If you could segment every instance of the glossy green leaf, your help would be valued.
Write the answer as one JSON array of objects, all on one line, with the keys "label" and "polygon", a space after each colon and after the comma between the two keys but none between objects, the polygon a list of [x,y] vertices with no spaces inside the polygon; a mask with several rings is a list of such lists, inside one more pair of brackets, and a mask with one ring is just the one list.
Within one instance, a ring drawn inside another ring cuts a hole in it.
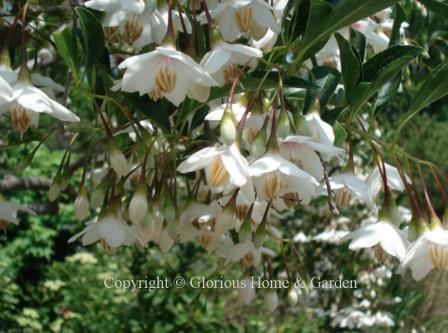
[{"label": "glossy green leaf", "polygon": [[422,109],[430,104],[435,101],[443,97],[448,94],[448,60],[445,61],[431,71],[429,75],[422,85],[420,89],[418,90],[417,95],[410,108],[410,112],[416,112]]},{"label": "glossy green leaf", "polygon": [[446,2],[435,0],[420,0],[418,1],[425,5],[428,9],[434,12],[435,14],[448,18],[448,5]]},{"label": "glossy green leaf", "polygon": [[54,34],[54,38],[56,46],[58,53],[63,59],[65,63],[71,72],[74,79],[78,82],[78,73],[80,65],[79,51],[79,47],[77,38],[72,29],[67,27],[62,31]]},{"label": "glossy green leaf", "polygon": [[352,47],[348,41],[344,37],[338,33],[336,33],[335,36],[339,46],[341,62],[342,74],[343,81],[344,83],[345,93],[348,99],[355,88],[358,82],[361,77],[362,71],[362,66],[357,55],[355,53]]},{"label": "glossy green leaf", "polygon": [[88,9],[83,7],[78,7],[75,9],[79,19],[79,23],[82,37],[81,40],[85,56],[86,56],[86,66],[90,68],[100,59],[101,59],[104,51],[104,45],[105,43],[103,30],[100,22],[96,16]]},{"label": "glossy green leaf", "polygon": [[295,62],[299,64],[304,60],[308,58],[315,52],[322,48],[333,33],[358,21],[364,18],[372,15],[382,10],[395,4],[398,0],[366,0],[362,1],[356,0],[346,0],[334,1],[334,5],[322,0],[312,0],[310,6],[310,11],[306,29],[303,40],[299,44],[297,48],[299,52]]}]

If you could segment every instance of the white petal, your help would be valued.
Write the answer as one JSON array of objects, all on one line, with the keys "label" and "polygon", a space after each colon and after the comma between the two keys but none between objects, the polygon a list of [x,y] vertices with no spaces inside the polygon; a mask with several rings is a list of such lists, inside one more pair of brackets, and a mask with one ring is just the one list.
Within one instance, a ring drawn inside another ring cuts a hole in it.
[{"label": "white petal", "polygon": [[202,169],[209,165],[214,158],[224,152],[226,148],[224,147],[206,147],[190,156],[178,166],[177,170],[181,173],[186,173]]}]

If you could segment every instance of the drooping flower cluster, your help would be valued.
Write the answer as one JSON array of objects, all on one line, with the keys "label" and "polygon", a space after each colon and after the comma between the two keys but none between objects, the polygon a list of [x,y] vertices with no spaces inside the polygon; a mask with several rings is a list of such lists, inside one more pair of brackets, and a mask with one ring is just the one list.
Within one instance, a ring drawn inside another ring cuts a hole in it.
[{"label": "drooping flower cluster", "polygon": [[[415,279],[421,279],[430,271],[448,269],[448,231],[444,230],[433,212],[431,224],[427,226],[420,204],[413,204],[417,215],[406,231],[394,215],[392,191],[407,191],[411,198],[417,190],[408,190],[414,181],[401,169],[385,163],[385,158],[359,116],[360,129],[352,128],[353,124],[340,125],[328,111],[338,111],[334,105],[321,109],[320,103],[332,104],[331,98],[319,95],[323,90],[308,73],[311,66],[335,67],[340,70],[340,56],[336,39],[333,35],[316,54],[293,73],[293,82],[308,83],[306,92],[285,80],[291,70],[274,63],[283,57],[288,65],[294,54],[282,46],[277,48],[287,0],[168,1],[153,7],[143,0],[91,0],[84,3],[85,7],[103,12],[101,24],[110,50],[110,67],[99,81],[116,80],[103,96],[101,90],[88,94],[93,100],[98,124],[104,125],[106,135],[98,139],[90,150],[99,156],[86,156],[83,177],[74,203],[76,216],[82,221],[95,216],[70,242],[80,239],[84,246],[99,242],[109,252],[123,245],[145,247],[153,241],[165,252],[178,242],[196,241],[204,250],[228,262],[243,264],[245,271],[241,278],[245,286],[238,291],[242,303],[248,304],[254,299],[256,286],[249,283],[251,275],[263,265],[269,266],[276,253],[273,249],[285,244],[282,226],[272,222],[279,213],[299,211],[305,207],[328,207],[332,213],[343,211],[353,203],[361,203],[377,215],[377,220],[364,222],[359,229],[349,234],[322,234],[321,239],[333,238],[350,240],[349,249],[374,248],[378,260],[385,261],[386,254],[400,259],[402,271],[409,267]],[[46,113],[62,121],[77,122],[79,118],[56,100],[54,93],[68,91],[48,78],[29,72],[25,64],[17,72],[5,65],[0,68],[0,114],[10,112],[12,125],[23,135],[29,127],[37,127],[39,113]],[[365,36],[370,56],[386,49],[390,43],[392,25],[391,12],[387,10],[343,28],[338,32],[349,41],[352,28]],[[359,132],[368,139],[373,156],[373,169],[357,163],[351,136]],[[63,164],[67,166],[72,147],[70,143],[50,190],[50,200],[56,199],[60,193]],[[276,292],[270,289],[263,297],[269,311],[275,310],[279,301]],[[117,96],[130,96],[145,106],[137,109]],[[156,104],[165,106],[171,113],[160,122]],[[290,289],[287,296],[291,304],[297,303],[298,295],[295,289]],[[11,207],[12,218],[2,219],[14,224],[18,207]],[[379,196],[384,196],[385,204],[378,212],[377,206]],[[102,166],[89,173],[88,163]],[[371,174],[365,178],[358,170],[367,170]],[[114,106],[123,112],[118,116],[113,114]],[[334,133],[337,125],[344,133]],[[344,318],[342,328],[351,319]],[[303,233],[296,238],[308,238]]]}]

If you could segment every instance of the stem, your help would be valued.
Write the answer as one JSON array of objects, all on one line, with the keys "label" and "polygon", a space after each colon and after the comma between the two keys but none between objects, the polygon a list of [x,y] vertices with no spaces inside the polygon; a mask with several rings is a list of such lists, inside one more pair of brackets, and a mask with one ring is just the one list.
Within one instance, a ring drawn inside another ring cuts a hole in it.
[{"label": "stem", "polygon": [[421,169],[421,168],[418,164],[418,170],[420,178],[420,180],[422,184],[424,192],[424,195],[431,217],[437,217],[437,215],[434,209],[428,193],[428,191]]}]

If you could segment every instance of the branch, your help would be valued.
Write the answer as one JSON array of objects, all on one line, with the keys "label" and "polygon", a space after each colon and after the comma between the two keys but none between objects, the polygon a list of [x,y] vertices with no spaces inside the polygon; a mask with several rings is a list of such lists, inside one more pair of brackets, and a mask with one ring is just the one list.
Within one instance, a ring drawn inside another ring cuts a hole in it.
[{"label": "branch", "polygon": [[17,191],[28,189],[37,190],[44,190],[48,191],[53,181],[45,177],[32,176],[30,177],[18,177],[11,175],[6,175],[0,182],[0,192],[5,194],[9,194],[13,193]]}]

